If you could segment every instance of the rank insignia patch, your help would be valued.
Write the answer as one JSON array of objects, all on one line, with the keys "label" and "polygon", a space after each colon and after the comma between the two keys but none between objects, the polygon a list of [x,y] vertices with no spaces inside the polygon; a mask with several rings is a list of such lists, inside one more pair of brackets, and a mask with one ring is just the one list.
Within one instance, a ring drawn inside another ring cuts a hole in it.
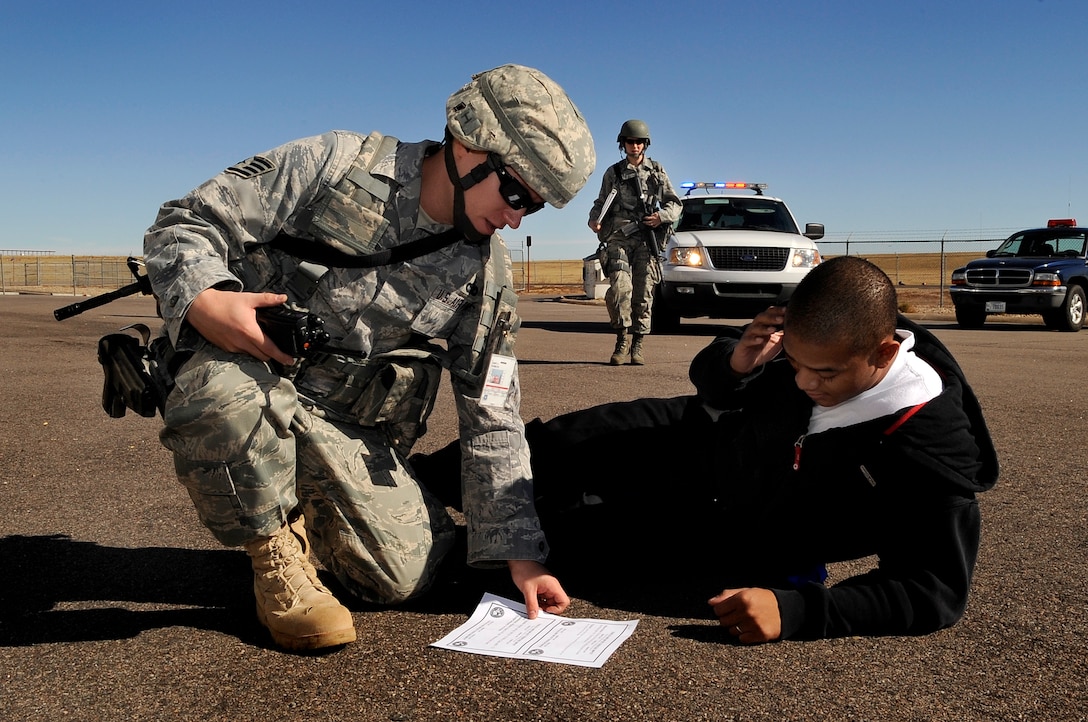
[{"label": "rank insignia patch", "polygon": [[224,171],[244,179],[249,179],[270,171],[275,168],[275,164],[268,159],[261,156],[254,156],[230,167]]}]

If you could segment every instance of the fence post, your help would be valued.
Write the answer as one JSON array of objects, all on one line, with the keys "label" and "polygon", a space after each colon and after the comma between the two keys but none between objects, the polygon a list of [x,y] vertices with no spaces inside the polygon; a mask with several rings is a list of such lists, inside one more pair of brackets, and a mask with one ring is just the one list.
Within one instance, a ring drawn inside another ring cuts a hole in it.
[{"label": "fence post", "polygon": [[946,257],[945,254],[945,239],[947,234],[947,230],[942,236],[940,244],[940,280],[939,287],[938,308],[943,308],[943,304],[945,284]]},{"label": "fence post", "polygon": [[76,285],[76,264],[75,255],[71,255],[72,288],[73,292],[73,296],[77,296]]}]

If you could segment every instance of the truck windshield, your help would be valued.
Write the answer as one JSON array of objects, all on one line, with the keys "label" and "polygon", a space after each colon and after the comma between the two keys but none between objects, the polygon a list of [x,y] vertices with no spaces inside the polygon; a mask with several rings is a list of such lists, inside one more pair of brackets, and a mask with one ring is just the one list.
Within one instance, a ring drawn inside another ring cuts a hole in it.
[{"label": "truck windshield", "polygon": [[993,253],[997,256],[1039,257],[1085,256],[1086,232],[1082,230],[1042,229],[1018,233],[1008,239]]},{"label": "truck windshield", "polygon": [[677,226],[677,231],[710,230],[755,230],[776,231],[797,234],[798,230],[792,217],[781,202],[765,198],[722,198],[718,197],[690,198],[684,200],[682,215]]}]

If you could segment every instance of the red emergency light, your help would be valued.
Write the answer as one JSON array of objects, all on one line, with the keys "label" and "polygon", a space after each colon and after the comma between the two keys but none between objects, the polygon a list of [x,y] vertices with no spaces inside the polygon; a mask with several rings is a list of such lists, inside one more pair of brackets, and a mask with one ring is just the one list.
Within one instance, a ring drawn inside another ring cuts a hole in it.
[{"label": "red emergency light", "polygon": [[1049,219],[1047,225],[1048,228],[1061,227],[1072,227],[1077,226],[1076,219],[1070,218],[1065,219]]}]

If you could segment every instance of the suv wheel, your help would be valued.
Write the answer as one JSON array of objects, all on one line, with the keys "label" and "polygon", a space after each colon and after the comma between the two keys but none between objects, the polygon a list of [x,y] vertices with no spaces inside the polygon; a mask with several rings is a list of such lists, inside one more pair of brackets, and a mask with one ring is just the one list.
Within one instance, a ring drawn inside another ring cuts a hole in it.
[{"label": "suv wheel", "polygon": [[681,321],[680,313],[667,308],[658,296],[651,309],[651,326],[654,333],[663,333],[674,332],[679,329]]},{"label": "suv wheel", "polygon": [[1061,308],[1061,322],[1058,326],[1059,330],[1076,332],[1084,325],[1086,300],[1084,288],[1080,286],[1075,285],[1070,287],[1065,300]]},{"label": "suv wheel", "polygon": [[980,328],[984,325],[986,318],[986,314],[984,310],[962,306],[956,306],[955,310],[955,314],[958,325],[962,328],[971,329]]}]

